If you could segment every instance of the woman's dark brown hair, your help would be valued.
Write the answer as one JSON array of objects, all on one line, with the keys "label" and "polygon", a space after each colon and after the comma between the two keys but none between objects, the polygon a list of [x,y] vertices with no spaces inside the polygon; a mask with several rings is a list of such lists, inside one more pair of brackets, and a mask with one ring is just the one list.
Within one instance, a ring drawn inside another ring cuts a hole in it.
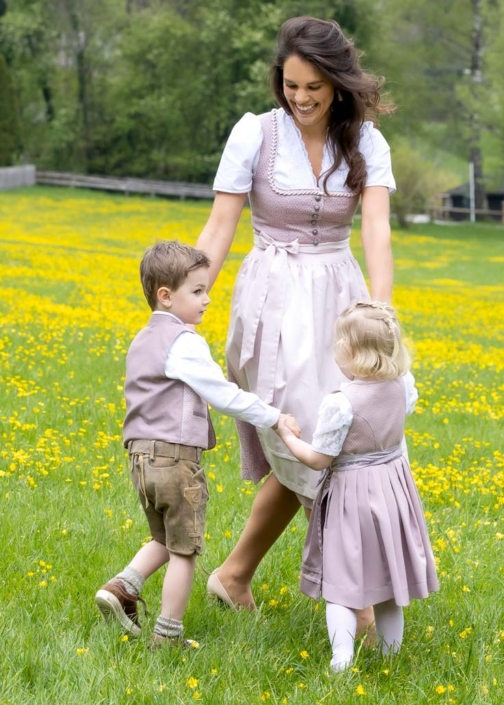
[{"label": "woman's dark brown hair", "polygon": [[283,67],[287,58],[294,55],[310,63],[331,82],[336,91],[329,116],[328,136],[334,152],[334,162],[331,168],[324,176],[323,186],[325,190],[329,176],[337,170],[344,159],[350,168],[345,184],[353,191],[360,194],[364,187],[366,178],[365,160],[359,151],[360,131],[364,120],[376,122],[378,114],[392,112],[392,104],[380,102],[380,91],[385,81],[363,71],[359,63],[359,55],[350,39],[345,36],[337,22],[330,20],[325,21],[310,17],[295,17],[284,22],[279,31],[276,50],[271,67],[270,78],[277,101],[288,114],[292,113],[283,91]]}]

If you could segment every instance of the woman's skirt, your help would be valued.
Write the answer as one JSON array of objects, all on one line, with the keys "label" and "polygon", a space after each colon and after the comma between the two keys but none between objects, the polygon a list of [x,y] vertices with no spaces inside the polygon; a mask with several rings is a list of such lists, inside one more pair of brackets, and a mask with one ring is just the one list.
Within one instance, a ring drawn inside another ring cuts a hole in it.
[{"label": "woman's skirt", "polygon": [[[321,243],[317,246],[278,242],[260,235],[256,236],[255,247],[244,260],[236,281],[233,297],[231,320],[227,344],[228,377],[244,390],[256,393],[262,400],[296,417],[302,431],[302,439],[311,443],[321,400],[327,394],[336,390],[345,379],[334,360],[334,324],[340,313],[353,302],[369,298],[362,271],[351,252],[347,242]],[[298,494],[302,503],[308,506],[316,495],[316,487],[320,474],[304,466],[291,456],[282,441],[272,429],[257,429],[248,423],[237,421],[241,450],[242,477],[257,482],[271,470],[281,483]]]}]

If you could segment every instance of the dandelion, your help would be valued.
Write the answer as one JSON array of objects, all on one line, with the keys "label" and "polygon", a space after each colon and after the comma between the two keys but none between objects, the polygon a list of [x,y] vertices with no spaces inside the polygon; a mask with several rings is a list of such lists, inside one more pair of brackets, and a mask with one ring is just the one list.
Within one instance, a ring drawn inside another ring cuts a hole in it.
[{"label": "dandelion", "polygon": [[216,486],[217,492],[222,493],[223,491],[223,486],[219,484]]},{"label": "dandelion", "polygon": [[264,691],[264,693],[260,696],[262,702],[265,702],[271,698],[271,695],[269,691]]},{"label": "dandelion", "polygon": [[77,647],[76,652],[78,655],[82,655],[88,652],[88,648],[78,648]]},{"label": "dandelion", "polygon": [[122,636],[121,639],[122,642],[127,642],[129,639],[128,635],[126,634]]},{"label": "dandelion", "polygon": [[446,692],[447,688],[443,685],[438,685],[435,689],[435,690],[438,694],[442,694]]},{"label": "dandelion", "polygon": [[304,650],[300,652],[300,655],[302,659],[308,659],[309,657],[309,653],[305,650]]},{"label": "dandelion", "polygon": [[187,680],[187,684],[189,688],[194,690],[198,685],[198,681],[196,678],[192,677],[191,677]]},{"label": "dandelion", "polygon": [[359,684],[356,689],[356,691],[355,691],[357,695],[362,696],[366,694],[366,692],[362,684]]}]

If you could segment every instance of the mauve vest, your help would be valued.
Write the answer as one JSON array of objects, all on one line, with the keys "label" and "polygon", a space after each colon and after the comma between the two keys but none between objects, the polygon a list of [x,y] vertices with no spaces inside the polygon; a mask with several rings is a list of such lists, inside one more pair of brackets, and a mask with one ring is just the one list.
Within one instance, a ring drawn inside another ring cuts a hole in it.
[{"label": "mauve vest", "polygon": [[352,221],[359,199],[359,195],[343,191],[324,193],[324,188],[287,190],[279,188],[274,181],[274,166],[277,153],[278,135],[277,111],[273,110],[260,116],[263,136],[258,164],[254,172],[252,188],[249,197],[251,207],[253,229],[259,233],[263,233],[280,242],[291,242],[297,238],[300,244],[311,244],[315,246],[320,243],[345,241],[349,238]]},{"label": "mauve vest", "polygon": [[365,382],[356,380],[343,387],[341,391],[348,399],[351,405],[353,414],[353,421],[342,447],[341,455],[370,453],[389,449],[400,445],[403,437],[406,408],[405,388],[403,379],[399,377],[394,380],[387,380],[379,382]]},{"label": "mauve vest", "polygon": [[168,353],[175,339],[188,329],[171,316],[162,314],[156,314],[151,317],[147,325],[136,336],[132,342],[126,358],[125,398],[127,411],[123,428],[123,436],[125,447],[131,440],[155,440],[208,449],[215,447],[215,437],[206,402],[189,387],[180,381],[167,378],[165,374],[165,364]]}]

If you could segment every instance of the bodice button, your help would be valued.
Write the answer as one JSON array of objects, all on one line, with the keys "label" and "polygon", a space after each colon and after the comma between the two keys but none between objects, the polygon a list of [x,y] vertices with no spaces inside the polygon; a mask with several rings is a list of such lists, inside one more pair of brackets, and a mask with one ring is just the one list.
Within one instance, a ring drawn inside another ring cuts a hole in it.
[{"label": "bodice button", "polygon": [[320,195],[316,195],[315,197],[315,201],[319,202],[321,201],[321,197]]},{"label": "bodice button", "polygon": [[314,210],[318,212],[320,209],[320,205],[316,205],[315,207],[314,205]]},{"label": "bodice button", "polygon": [[312,242],[313,246],[317,246],[319,243],[319,241],[317,240],[315,240]]},{"label": "bodice button", "polygon": [[318,229],[313,229],[312,232],[312,233],[315,237],[318,233]]}]

